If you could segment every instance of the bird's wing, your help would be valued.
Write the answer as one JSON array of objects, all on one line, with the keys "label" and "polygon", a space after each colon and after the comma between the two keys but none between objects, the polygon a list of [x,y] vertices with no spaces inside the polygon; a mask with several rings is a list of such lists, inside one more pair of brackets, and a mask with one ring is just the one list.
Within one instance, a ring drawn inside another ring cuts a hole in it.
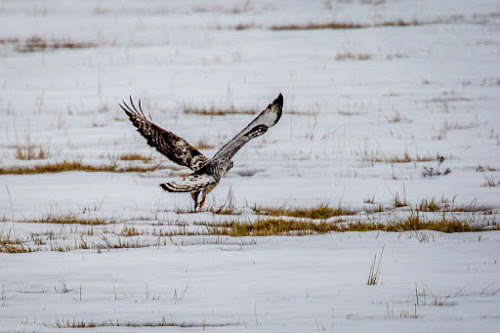
[{"label": "bird's wing", "polygon": [[228,163],[229,161],[240,148],[249,141],[254,138],[263,135],[267,130],[269,128],[275,125],[279,120],[282,114],[283,101],[283,97],[281,94],[246,127],[231,140],[224,145],[214,156],[212,160],[217,163],[222,164]]},{"label": "bird's wing", "polygon": [[163,189],[170,192],[191,192],[195,191],[200,190],[210,185],[217,183],[217,180],[212,176],[208,174],[204,173],[195,173],[197,172],[191,174],[184,178],[175,180],[164,184],[159,184]]},{"label": "bird's wing", "polygon": [[172,161],[180,165],[185,166],[194,171],[198,170],[210,160],[192,146],[184,139],[156,125],[145,116],[139,100],[138,109],[135,106],[130,96],[130,105],[122,101],[121,107],[142,136],[147,139],[147,143],[152,147],[156,148],[160,152]]}]

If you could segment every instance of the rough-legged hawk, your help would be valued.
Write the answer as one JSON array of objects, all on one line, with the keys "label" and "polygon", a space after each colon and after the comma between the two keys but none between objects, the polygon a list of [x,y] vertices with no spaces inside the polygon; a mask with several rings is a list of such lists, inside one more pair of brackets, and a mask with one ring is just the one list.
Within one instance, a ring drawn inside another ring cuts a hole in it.
[{"label": "rough-legged hawk", "polygon": [[[207,194],[218,184],[220,180],[233,165],[231,159],[240,148],[252,139],[262,135],[279,121],[282,113],[283,98],[281,94],[246,127],[231,140],[226,143],[210,160],[185,140],[158,126],[145,116],[139,100],[138,109],[130,97],[130,105],[124,102],[120,105],[140,134],[147,140],[148,144],[156,149],[172,161],[180,165],[190,168],[194,172],[183,178],[159,185],[165,190],[171,192],[190,192],[194,202],[194,209],[202,208]],[[200,202],[197,200],[201,191],[202,195]]]}]

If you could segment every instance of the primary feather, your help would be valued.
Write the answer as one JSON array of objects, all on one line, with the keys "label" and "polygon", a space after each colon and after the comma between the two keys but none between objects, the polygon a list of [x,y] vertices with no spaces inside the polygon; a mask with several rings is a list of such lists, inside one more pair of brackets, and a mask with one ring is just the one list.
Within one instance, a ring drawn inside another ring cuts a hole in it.
[{"label": "primary feather", "polygon": [[140,134],[146,139],[148,144],[156,149],[172,161],[180,165],[185,166],[194,171],[198,170],[210,160],[206,157],[184,139],[156,125],[146,118],[139,100],[139,108],[137,109],[134,104],[132,98],[130,98],[130,105],[122,101],[120,105]]}]

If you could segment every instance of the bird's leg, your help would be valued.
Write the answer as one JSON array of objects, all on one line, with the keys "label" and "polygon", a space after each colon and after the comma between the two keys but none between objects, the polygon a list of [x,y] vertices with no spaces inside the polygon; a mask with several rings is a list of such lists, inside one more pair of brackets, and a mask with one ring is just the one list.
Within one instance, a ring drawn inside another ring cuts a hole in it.
[{"label": "bird's leg", "polygon": [[196,211],[198,206],[198,196],[200,192],[201,191],[194,191],[196,192],[191,192],[191,195],[194,202],[194,211]]},{"label": "bird's leg", "polygon": [[200,210],[201,210],[205,202],[206,195],[203,193],[202,196],[202,198],[198,205],[199,205]]}]

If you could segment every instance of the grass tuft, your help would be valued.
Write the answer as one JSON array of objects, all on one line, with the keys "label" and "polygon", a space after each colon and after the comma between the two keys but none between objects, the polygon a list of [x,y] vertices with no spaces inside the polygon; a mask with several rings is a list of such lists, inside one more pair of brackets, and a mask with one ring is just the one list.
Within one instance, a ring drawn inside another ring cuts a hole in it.
[{"label": "grass tuft", "polygon": [[481,185],[484,187],[493,187],[500,186],[500,181],[498,181],[493,178],[487,177],[485,175],[485,178],[486,182]]},{"label": "grass tuft", "polygon": [[372,55],[368,54],[358,54],[356,55],[350,52],[346,52],[344,53],[338,53],[335,58],[336,61],[351,60],[359,60],[361,61],[366,60],[370,60],[372,57]]},{"label": "grass tuft", "polygon": [[183,106],[183,113],[186,114],[202,115],[209,116],[220,116],[231,115],[254,114],[258,112],[254,110],[239,110],[233,105],[231,105],[227,108],[220,108],[215,106],[205,107],[192,106],[185,104]]},{"label": "grass tuft", "polygon": [[335,30],[358,29],[366,28],[383,27],[400,27],[417,26],[434,24],[445,23],[449,22],[451,20],[418,21],[420,20],[405,21],[401,19],[393,21],[385,21],[380,23],[372,24],[364,24],[344,22],[335,22],[335,21],[324,23],[310,23],[303,25],[297,25],[293,24],[285,25],[276,25],[271,27],[270,30],[278,31],[291,30],[308,30],[331,29]]},{"label": "grass tuft", "polygon": [[380,275],[381,271],[380,270],[380,266],[385,246],[386,245],[383,245],[378,262],[378,264],[376,264],[377,254],[375,254],[374,258],[371,265],[369,275],[367,282],[367,285],[377,285]]},{"label": "grass tuft", "polygon": [[427,199],[423,199],[417,208],[418,211],[429,212],[436,212],[440,210],[441,208],[441,204],[436,201],[435,198],[433,198],[429,200]]},{"label": "grass tuft", "polygon": [[256,213],[260,215],[277,216],[287,216],[299,218],[320,219],[327,219],[336,216],[353,215],[357,212],[347,210],[343,208],[339,207],[332,207],[327,204],[320,204],[319,206],[310,208],[264,208],[254,207],[253,209]]},{"label": "grass tuft", "polygon": [[409,205],[405,198],[402,201],[400,198],[399,193],[397,193],[394,198],[393,201],[394,208],[398,208],[407,206]]},{"label": "grass tuft", "polygon": [[216,327],[235,326],[240,324],[238,323],[208,323],[205,321],[200,323],[194,322],[175,322],[167,321],[164,316],[160,321],[148,322],[119,322],[118,320],[114,321],[110,320],[101,322],[96,322],[90,321],[88,322],[74,318],[71,320],[58,320],[52,324],[47,324],[47,326],[58,328],[84,328],[107,327],[133,327],[137,328],[142,327],[180,327],[184,328],[193,327],[199,327],[204,329],[207,327]]},{"label": "grass tuft", "polygon": [[146,156],[136,153],[125,153],[121,155],[120,154],[119,159],[122,161],[138,161],[149,162],[153,159],[150,157]]},{"label": "grass tuft", "polygon": [[293,24],[289,25],[276,25],[269,28],[274,31],[293,30],[308,30],[331,29],[340,30],[365,28],[369,26],[367,25],[359,24],[355,23],[339,22],[330,22],[326,23],[309,23],[305,25],[297,25]]},{"label": "grass tuft", "polygon": [[[74,214],[69,214],[63,215],[56,215],[48,214],[48,215],[33,222],[38,223],[42,223],[65,224],[72,224],[93,225],[102,225],[114,223],[116,221],[98,218],[88,219],[84,219],[80,218]],[[22,221],[25,222],[30,222],[28,221]]]},{"label": "grass tuft", "polygon": [[31,252],[29,248],[24,247],[21,240],[17,239],[14,239],[10,230],[4,234],[3,229],[1,233],[0,231],[0,252],[7,253],[26,253]]},{"label": "grass tuft", "polygon": [[160,168],[160,165],[148,166],[133,166],[131,165],[122,167],[114,163],[106,165],[95,166],[83,163],[80,161],[71,161],[63,160],[65,161],[48,164],[40,164],[32,166],[20,166],[4,168],[5,167],[0,167],[0,174],[11,174],[15,175],[30,174],[54,173],[74,171],[87,172],[115,172],[119,173],[138,172],[145,172],[154,171]]},{"label": "grass tuft", "polygon": [[259,220],[253,223],[228,222],[221,224],[206,224],[209,228],[209,234],[216,235],[227,235],[235,237],[254,236],[293,235],[300,236],[314,234],[322,234],[332,232],[354,232],[377,231],[399,232],[423,230],[432,230],[446,233],[461,232],[468,232],[484,230],[480,227],[474,227],[464,222],[456,221],[449,221],[444,218],[441,220],[425,220],[421,218],[418,212],[413,212],[409,216],[401,220],[386,224],[382,223],[368,222],[352,222],[348,223],[323,221],[319,223],[312,221],[299,221],[280,218],[267,219]]},{"label": "grass tuft", "polygon": [[47,50],[68,49],[77,49],[97,47],[98,45],[94,43],[90,42],[76,42],[68,40],[64,40],[56,41],[58,40],[48,41],[40,37],[35,35],[26,39],[23,43],[18,40],[14,43],[15,45],[15,50],[18,52],[23,53],[42,52]]},{"label": "grass tuft", "polygon": [[19,160],[33,160],[46,159],[48,156],[48,152],[41,147],[37,147],[37,146],[33,144],[29,144],[27,145],[16,145],[16,149],[15,158]]}]

